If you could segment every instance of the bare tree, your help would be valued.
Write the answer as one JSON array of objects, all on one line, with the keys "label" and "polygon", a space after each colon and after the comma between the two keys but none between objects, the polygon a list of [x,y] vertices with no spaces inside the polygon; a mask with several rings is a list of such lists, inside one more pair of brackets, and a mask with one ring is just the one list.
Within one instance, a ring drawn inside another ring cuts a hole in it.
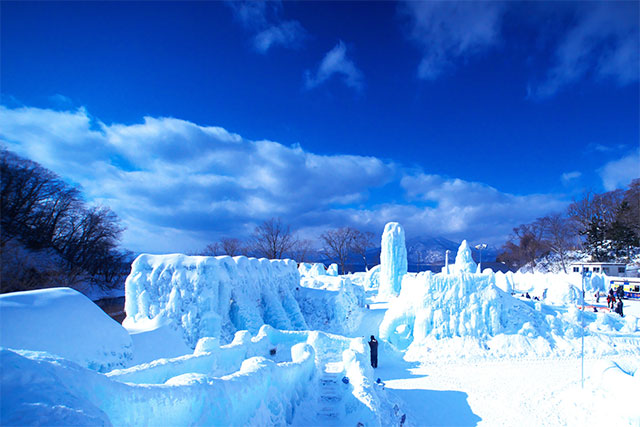
[{"label": "bare tree", "polygon": [[215,256],[222,255],[222,251],[221,247],[220,242],[215,242],[206,246],[198,255],[207,256]]},{"label": "bare tree", "polygon": [[365,271],[368,270],[366,255],[367,251],[368,250],[374,247],[374,241],[375,235],[371,232],[362,232],[358,230],[354,229],[353,234],[351,245],[352,251],[362,256],[365,268]]},{"label": "bare tree", "polygon": [[534,267],[536,266],[536,259],[540,256],[549,251],[545,241],[543,240],[544,228],[542,220],[539,219],[530,224],[523,224],[513,229],[513,234],[509,241],[503,246],[503,250],[497,260],[504,262],[514,268],[519,268],[529,263]]},{"label": "bare tree", "polygon": [[293,245],[292,251],[294,258],[297,262],[310,262],[310,255],[315,252],[312,241],[307,239],[302,240],[297,240],[294,246]]},{"label": "bare tree", "polygon": [[280,218],[272,218],[269,220],[265,221],[260,225],[256,227],[252,236],[253,248],[258,255],[271,259],[280,259],[294,247],[296,239],[289,226],[283,224]]},{"label": "bare tree", "polygon": [[239,239],[235,238],[225,237],[220,240],[220,243],[223,253],[230,256],[235,256],[239,255],[244,251],[242,243]]},{"label": "bare tree", "polygon": [[345,266],[348,256],[352,250],[352,245],[356,232],[357,231],[350,227],[344,227],[336,229],[328,230],[320,236],[324,244],[323,253],[333,261],[339,264],[341,268],[342,274],[345,274]]},{"label": "bare tree", "polygon": [[546,246],[560,257],[561,264],[564,272],[567,273],[566,257],[568,251],[576,247],[578,239],[577,225],[573,220],[557,213],[552,215],[544,217],[539,220],[543,228],[543,236]]}]

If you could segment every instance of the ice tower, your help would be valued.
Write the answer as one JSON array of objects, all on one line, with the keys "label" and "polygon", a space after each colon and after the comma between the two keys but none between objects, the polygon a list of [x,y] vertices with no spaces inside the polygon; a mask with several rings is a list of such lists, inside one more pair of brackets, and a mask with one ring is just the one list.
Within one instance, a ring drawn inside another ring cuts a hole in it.
[{"label": "ice tower", "polygon": [[380,266],[380,277],[379,294],[387,296],[396,296],[400,293],[402,277],[407,273],[407,253],[405,243],[405,234],[401,225],[395,222],[391,222],[386,224],[382,237],[381,245]]},{"label": "ice tower", "polygon": [[472,252],[468,245],[467,241],[463,240],[458,250],[456,257],[454,269],[455,273],[460,273],[464,272],[469,273],[477,273],[477,265],[472,257]]}]

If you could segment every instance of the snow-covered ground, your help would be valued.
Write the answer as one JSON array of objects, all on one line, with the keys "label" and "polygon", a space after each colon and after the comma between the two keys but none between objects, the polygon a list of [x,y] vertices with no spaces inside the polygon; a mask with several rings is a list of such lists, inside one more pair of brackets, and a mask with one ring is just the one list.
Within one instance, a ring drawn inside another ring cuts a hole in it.
[{"label": "snow-covered ground", "polygon": [[[384,276],[377,267],[366,273],[335,277],[335,267],[328,272],[321,265],[302,265],[299,270],[292,262],[222,257],[140,256],[127,282],[127,318],[122,326],[105,316],[88,299],[69,288],[0,295],[2,322],[0,425],[359,425],[479,425],[640,425],[640,408],[633,400],[640,387],[640,301],[625,301],[624,319],[592,301],[593,290],[607,290],[605,277],[593,277],[586,285],[587,305],[601,307],[580,312],[580,276],[479,272],[464,246],[447,274],[402,274],[398,296],[377,294]],[[379,336],[379,368],[370,368],[369,335]],[[584,389],[582,385],[581,348],[584,337]],[[521,297],[526,291],[539,300]]]}]

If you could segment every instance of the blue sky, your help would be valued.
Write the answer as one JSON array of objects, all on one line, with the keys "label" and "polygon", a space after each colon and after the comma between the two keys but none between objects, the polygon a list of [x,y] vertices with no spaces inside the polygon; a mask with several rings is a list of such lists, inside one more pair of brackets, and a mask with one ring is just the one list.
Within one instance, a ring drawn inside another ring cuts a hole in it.
[{"label": "blue sky", "polygon": [[311,239],[328,227],[351,225],[380,233],[385,221],[400,221],[410,236],[425,234],[501,244],[514,226],[561,209],[586,190],[601,191],[622,187],[640,174],[639,129],[639,2],[428,2],[139,2],[2,3],[0,140],[8,147],[47,166],[71,182],[81,185],[90,200],[111,206],[127,226],[124,243],[135,251],[193,251],[222,236],[249,234],[257,222],[277,215]]}]

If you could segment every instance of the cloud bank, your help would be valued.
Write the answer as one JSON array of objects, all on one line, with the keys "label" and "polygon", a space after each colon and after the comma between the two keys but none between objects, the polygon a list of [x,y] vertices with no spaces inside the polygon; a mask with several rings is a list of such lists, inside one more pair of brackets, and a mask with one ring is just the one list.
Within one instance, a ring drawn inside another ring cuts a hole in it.
[{"label": "cloud bank", "polygon": [[[500,245],[514,226],[564,207],[567,201],[559,195],[512,195],[481,183],[433,175],[374,157],[343,155],[317,155],[298,146],[288,146],[268,140],[252,141],[219,127],[201,126],[185,120],[147,117],[139,124],[106,124],[92,118],[85,110],[63,111],[25,107],[11,109],[0,105],[0,142],[12,151],[36,161],[70,181],[81,185],[89,200],[111,206],[127,227],[123,243],[133,251],[167,252],[197,250],[223,236],[246,237],[261,221],[278,216],[309,238],[328,228],[349,225],[379,233],[387,221],[400,221],[411,235],[440,235],[451,238],[480,239]],[[369,196],[374,191],[395,202],[372,203]]]}]

